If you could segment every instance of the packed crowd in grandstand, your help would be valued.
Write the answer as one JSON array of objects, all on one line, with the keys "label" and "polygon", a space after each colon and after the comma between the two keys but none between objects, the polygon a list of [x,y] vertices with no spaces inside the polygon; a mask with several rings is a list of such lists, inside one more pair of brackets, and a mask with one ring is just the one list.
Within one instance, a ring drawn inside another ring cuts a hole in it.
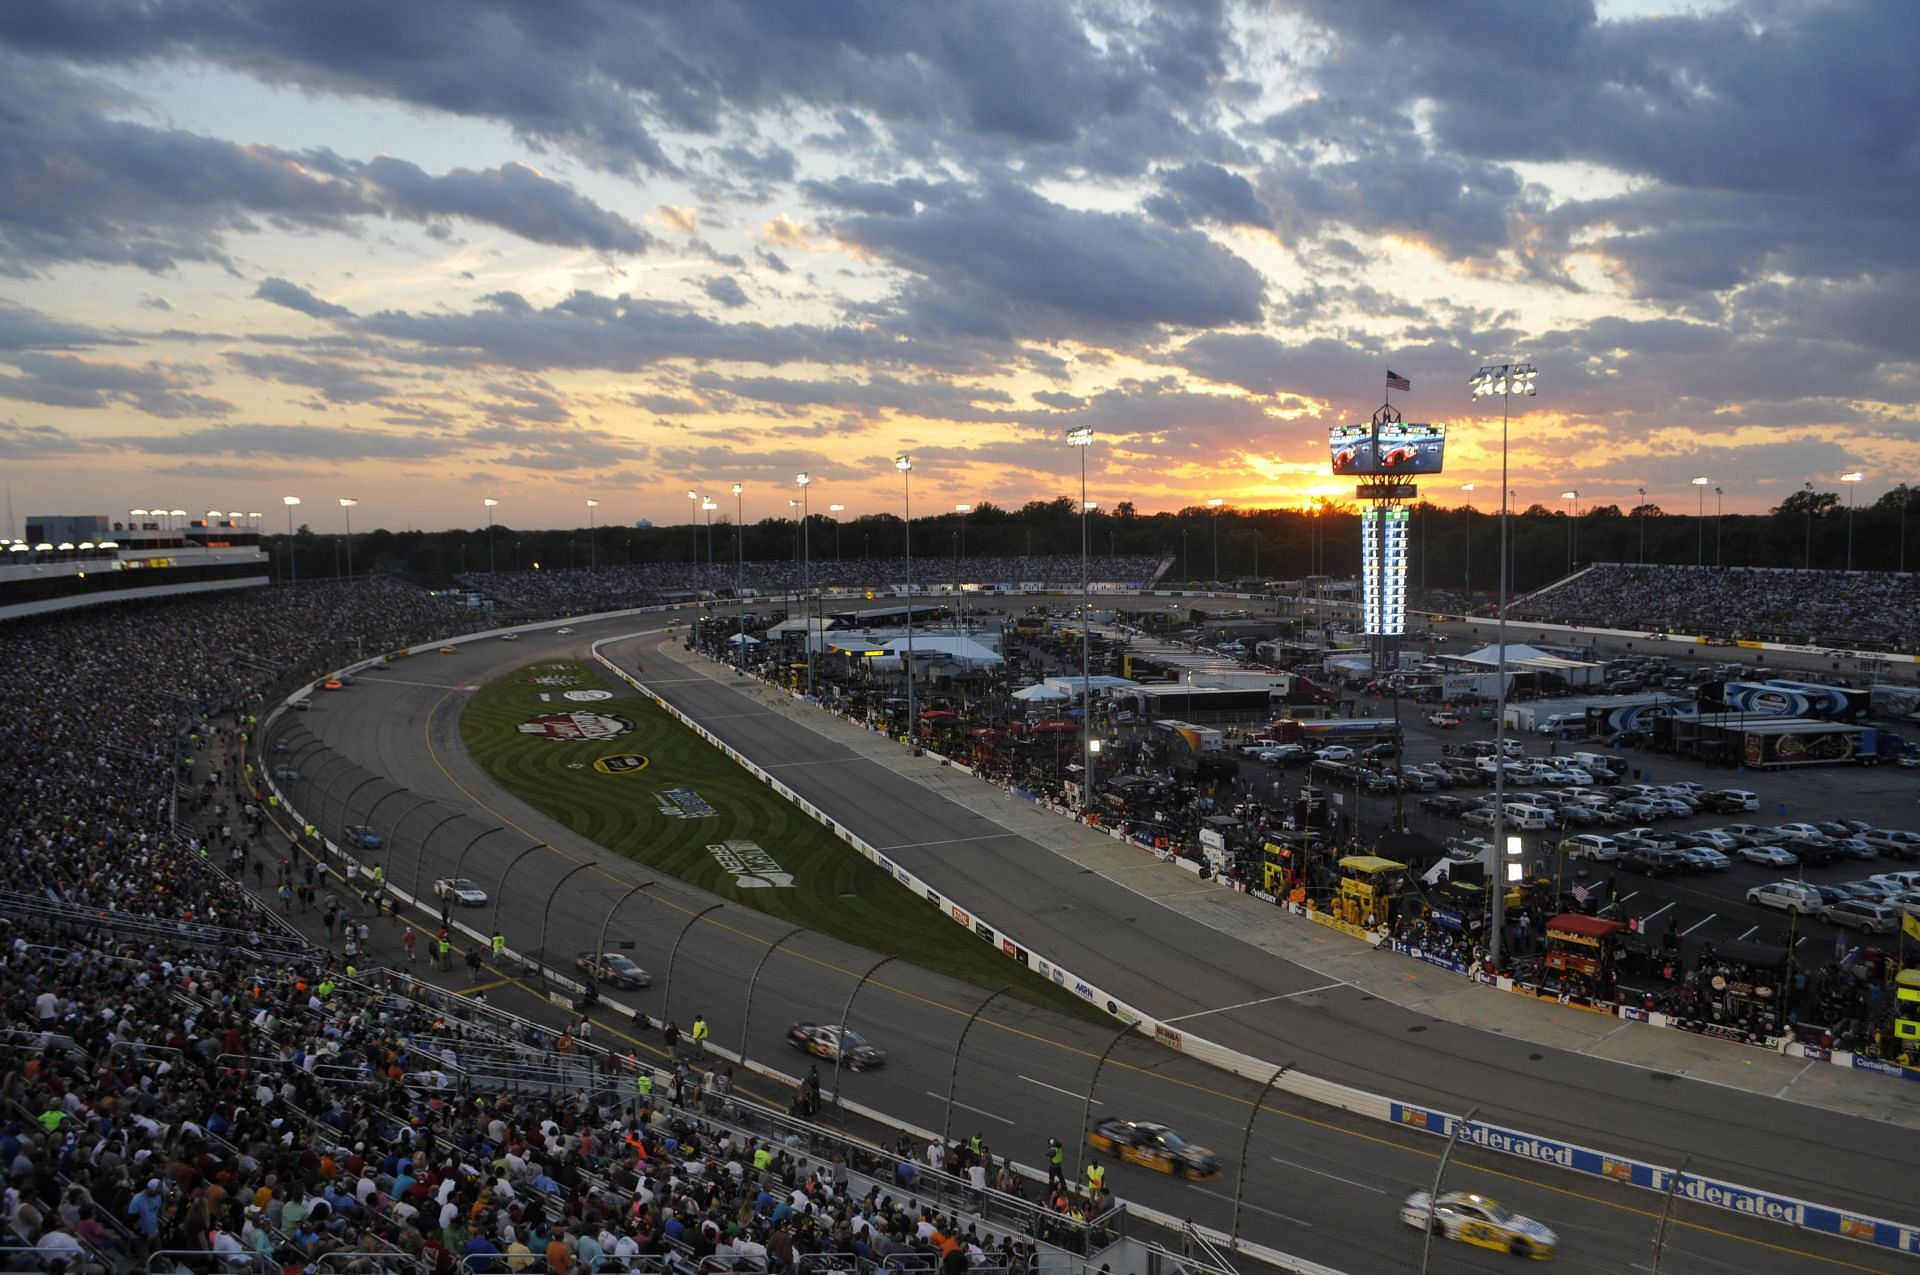
[{"label": "packed crowd in grandstand", "polygon": [[1920,650],[1920,576],[1885,572],[1806,571],[1764,568],[1597,564],[1514,603],[1511,617],[1565,624],[1902,651]]},{"label": "packed crowd in grandstand", "polygon": [[[883,591],[906,582],[909,570],[905,559],[813,559],[809,565],[794,561],[751,561],[738,565],[723,558],[713,563],[673,562],[505,573],[467,573],[459,583],[492,598],[501,607],[547,614],[579,613],[649,605],[698,595],[735,596],[736,587],[752,595],[795,593],[807,582],[818,589]],[[1078,584],[1082,562],[1076,554],[1059,556],[915,557],[911,576],[922,589],[937,589],[956,580],[992,589],[995,585],[1043,584],[1059,588]],[[1143,585],[1154,580],[1164,562],[1151,555],[1095,556],[1087,561],[1090,581]]]},{"label": "packed crowd in grandstand", "polygon": [[[648,1064],[591,1047],[391,974],[356,977],[347,959],[306,939],[243,884],[299,879],[298,849],[264,820],[247,780],[244,745],[264,697],[359,649],[386,649],[472,627],[479,615],[388,580],[100,608],[8,625],[9,666],[0,675],[0,794],[8,806],[0,991],[9,1061],[0,1114],[0,1163],[6,1166],[0,1269],[114,1272],[136,1269],[410,1271],[695,1269],[708,1256],[743,1270],[803,1271],[811,1253],[882,1269],[1018,1268],[1032,1258],[1031,1242],[1011,1229],[995,1235],[918,1203],[906,1187],[933,1174],[879,1163],[863,1191],[840,1163],[812,1162],[793,1136],[756,1138],[702,1122],[698,1071]],[[558,1083],[540,1067],[573,1066]],[[1020,1188],[1001,1166],[994,1183]]]}]

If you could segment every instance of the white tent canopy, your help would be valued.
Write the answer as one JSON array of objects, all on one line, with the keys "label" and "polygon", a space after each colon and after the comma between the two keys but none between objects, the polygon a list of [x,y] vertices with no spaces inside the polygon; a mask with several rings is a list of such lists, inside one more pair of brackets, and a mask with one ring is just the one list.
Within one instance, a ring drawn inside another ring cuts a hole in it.
[{"label": "white tent canopy", "polygon": [[1016,690],[1011,694],[1014,699],[1030,702],[1048,702],[1066,700],[1072,698],[1069,693],[1044,683],[1041,683]]}]

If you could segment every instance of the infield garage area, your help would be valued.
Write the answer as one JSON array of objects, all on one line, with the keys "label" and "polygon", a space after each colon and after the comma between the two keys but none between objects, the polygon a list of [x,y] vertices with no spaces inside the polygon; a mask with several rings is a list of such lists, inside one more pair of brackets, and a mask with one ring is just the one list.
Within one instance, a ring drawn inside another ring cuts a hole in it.
[{"label": "infield garage area", "polygon": [[987,988],[1009,984],[1026,1000],[1106,1023],[1085,1003],[1025,970],[933,911],[931,907],[652,702],[639,696],[610,691],[594,667],[575,661],[551,660],[525,667],[475,692],[460,720],[463,743],[471,756],[511,793],[600,845],[716,895],[885,955],[893,955]]}]

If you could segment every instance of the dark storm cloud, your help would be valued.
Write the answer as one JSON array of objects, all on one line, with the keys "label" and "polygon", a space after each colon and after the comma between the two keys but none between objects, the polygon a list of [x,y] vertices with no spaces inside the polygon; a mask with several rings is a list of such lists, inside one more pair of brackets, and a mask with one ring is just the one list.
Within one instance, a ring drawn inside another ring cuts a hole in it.
[{"label": "dark storm cloud", "polygon": [[0,298],[0,351],[35,349],[66,349],[103,344],[119,344],[123,340],[86,326],[55,318],[36,310]]},{"label": "dark storm cloud", "polygon": [[1214,164],[1190,164],[1161,174],[1161,190],[1144,202],[1146,209],[1170,225],[1183,226],[1198,223],[1216,222],[1221,224],[1263,227],[1271,223],[1271,214],[1261,203],[1252,185],[1246,178]]},{"label": "dark storm cloud", "polygon": [[702,287],[706,295],[728,308],[738,308],[748,304],[748,297],[737,279],[730,275],[710,276],[704,281]]},{"label": "dark storm cloud", "polygon": [[986,421],[1015,419],[1010,413],[979,407],[980,403],[1011,404],[1011,396],[1003,390],[962,386],[943,382],[915,382],[876,374],[864,380],[805,380],[771,377],[743,378],[698,373],[690,384],[700,391],[786,407],[832,407],[866,418],[893,413],[942,419]]},{"label": "dark storm cloud", "polygon": [[423,218],[460,217],[497,226],[530,241],[613,252],[644,253],[652,239],[627,219],[605,209],[525,165],[510,162],[488,170],[454,169],[437,177],[406,161],[383,156],[356,167],[381,191],[391,215]]},{"label": "dark storm cloud", "polygon": [[792,362],[897,362],[911,357],[893,341],[861,329],[719,322],[681,307],[653,301],[579,293],[538,311],[516,293],[499,293],[484,299],[485,307],[464,314],[381,312],[363,318],[359,325],[368,333],[418,347],[413,356],[428,362],[461,365],[497,365],[524,369],[579,368],[636,371],[673,359],[734,361],[770,365]]},{"label": "dark storm cloud", "polygon": [[[1636,179],[1630,193],[1560,208],[1544,219],[1550,252],[1597,251],[1614,261],[1641,295],[1673,303],[1778,273],[1844,279],[1889,260],[1911,263],[1917,253],[1911,211],[1920,192],[1920,81],[1910,73],[1910,51],[1920,40],[1920,9],[1905,0],[1757,0],[1704,12],[1602,22],[1585,0],[1482,0],[1472,12],[1404,0],[1303,0],[1300,7],[1334,37],[1329,58],[1312,71],[1330,98],[1346,103],[1374,97],[1382,57],[1392,62],[1399,96],[1430,102],[1429,125],[1436,148],[1476,167],[1510,159],[1590,163]],[[1497,56],[1497,73],[1462,74],[1463,67],[1483,66]]]},{"label": "dark storm cloud", "polygon": [[362,219],[383,218],[438,224],[450,217],[485,223],[536,242],[634,253],[647,247],[647,236],[631,223],[521,164],[433,176],[407,162],[388,158],[359,163],[326,151],[291,151],[265,145],[245,145],[107,116],[100,108],[113,91],[11,51],[0,53],[0,269],[19,275],[52,261],[91,261],[160,271],[184,261],[228,262],[226,239],[259,228],[259,219],[298,229],[352,231]]},{"label": "dark storm cloud", "polygon": [[385,398],[392,390],[367,373],[363,366],[330,360],[318,360],[283,354],[267,354],[233,351],[223,357],[256,379],[315,389],[329,402],[338,404],[372,402]]},{"label": "dark storm cloud", "polygon": [[353,460],[360,459],[413,460],[433,458],[467,450],[455,435],[392,432],[329,426],[239,423],[210,426],[162,435],[127,435],[99,439],[102,448],[155,455],[204,456],[227,455],[255,460]]},{"label": "dark storm cloud", "polygon": [[[813,106],[833,113],[853,146],[872,139],[868,115],[891,127],[940,135],[949,146],[988,136],[1004,147],[1047,148],[1129,172],[1195,137],[1181,116],[1206,110],[1208,92],[1226,75],[1227,25],[1219,4],[1159,5],[1101,14],[1097,42],[1066,0],[985,0],[959,5],[856,0],[831,5],[607,0],[530,7],[507,0],[349,0],[319,7],[292,0],[184,0],[158,9],[138,0],[76,0],[58,6],[0,6],[0,42],[88,62],[133,62],[161,55],[223,62],[267,81],[353,96],[383,96],[461,115],[494,119],[609,168],[673,170],[656,134],[661,125],[711,135],[736,114]],[[778,151],[758,152],[760,167],[778,175]]]},{"label": "dark storm cloud", "polygon": [[154,362],[141,366],[116,362],[101,362],[70,355],[21,352],[8,354],[4,360],[18,369],[19,375],[0,374],[0,397],[70,408],[91,409],[130,407],[156,417],[220,416],[233,409],[230,402],[196,392],[197,381]]},{"label": "dark storm cloud", "polygon": [[1072,210],[1008,182],[994,182],[978,192],[953,192],[910,216],[857,216],[835,227],[843,238],[931,281],[960,304],[1001,313],[996,326],[1055,337],[1067,331],[1136,331],[1158,325],[1207,326],[1258,321],[1264,296],[1264,282],[1249,264],[1201,234],[1157,225],[1136,215]]},{"label": "dark storm cloud", "polygon": [[351,317],[352,312],[345,307],[323,300],[307,289],[282,278],[269,277],[260,284],[252,295],[256,299],[263,300],[316,318],[327,319],[339,319]]}]

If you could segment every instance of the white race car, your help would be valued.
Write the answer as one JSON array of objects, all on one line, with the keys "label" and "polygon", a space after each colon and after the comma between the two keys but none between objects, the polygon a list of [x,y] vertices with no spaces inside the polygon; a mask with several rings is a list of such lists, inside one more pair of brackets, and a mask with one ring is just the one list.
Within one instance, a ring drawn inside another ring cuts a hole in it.
[{"label": "white race car", "polygon": [[1489,1198],[1472,1192],[1445,1192],[1429,1207],[1429,1193],[1422,1191],[1411,1194],[1401,1208],[1402,1222],[1420,1229],[1431,1225],[1435,1233],[1470,1244],[1542,1260],[1552,1257],[1557,1245],[1557,1235],[1539,1222],[1510,1211]]},{"label": "white race car", "polygon": [[436,879],[433,889],[436,896],[464,907],[477,907],[486,905],[489,900],[486,892],[476,883],[466,878],[454,879]]}]

